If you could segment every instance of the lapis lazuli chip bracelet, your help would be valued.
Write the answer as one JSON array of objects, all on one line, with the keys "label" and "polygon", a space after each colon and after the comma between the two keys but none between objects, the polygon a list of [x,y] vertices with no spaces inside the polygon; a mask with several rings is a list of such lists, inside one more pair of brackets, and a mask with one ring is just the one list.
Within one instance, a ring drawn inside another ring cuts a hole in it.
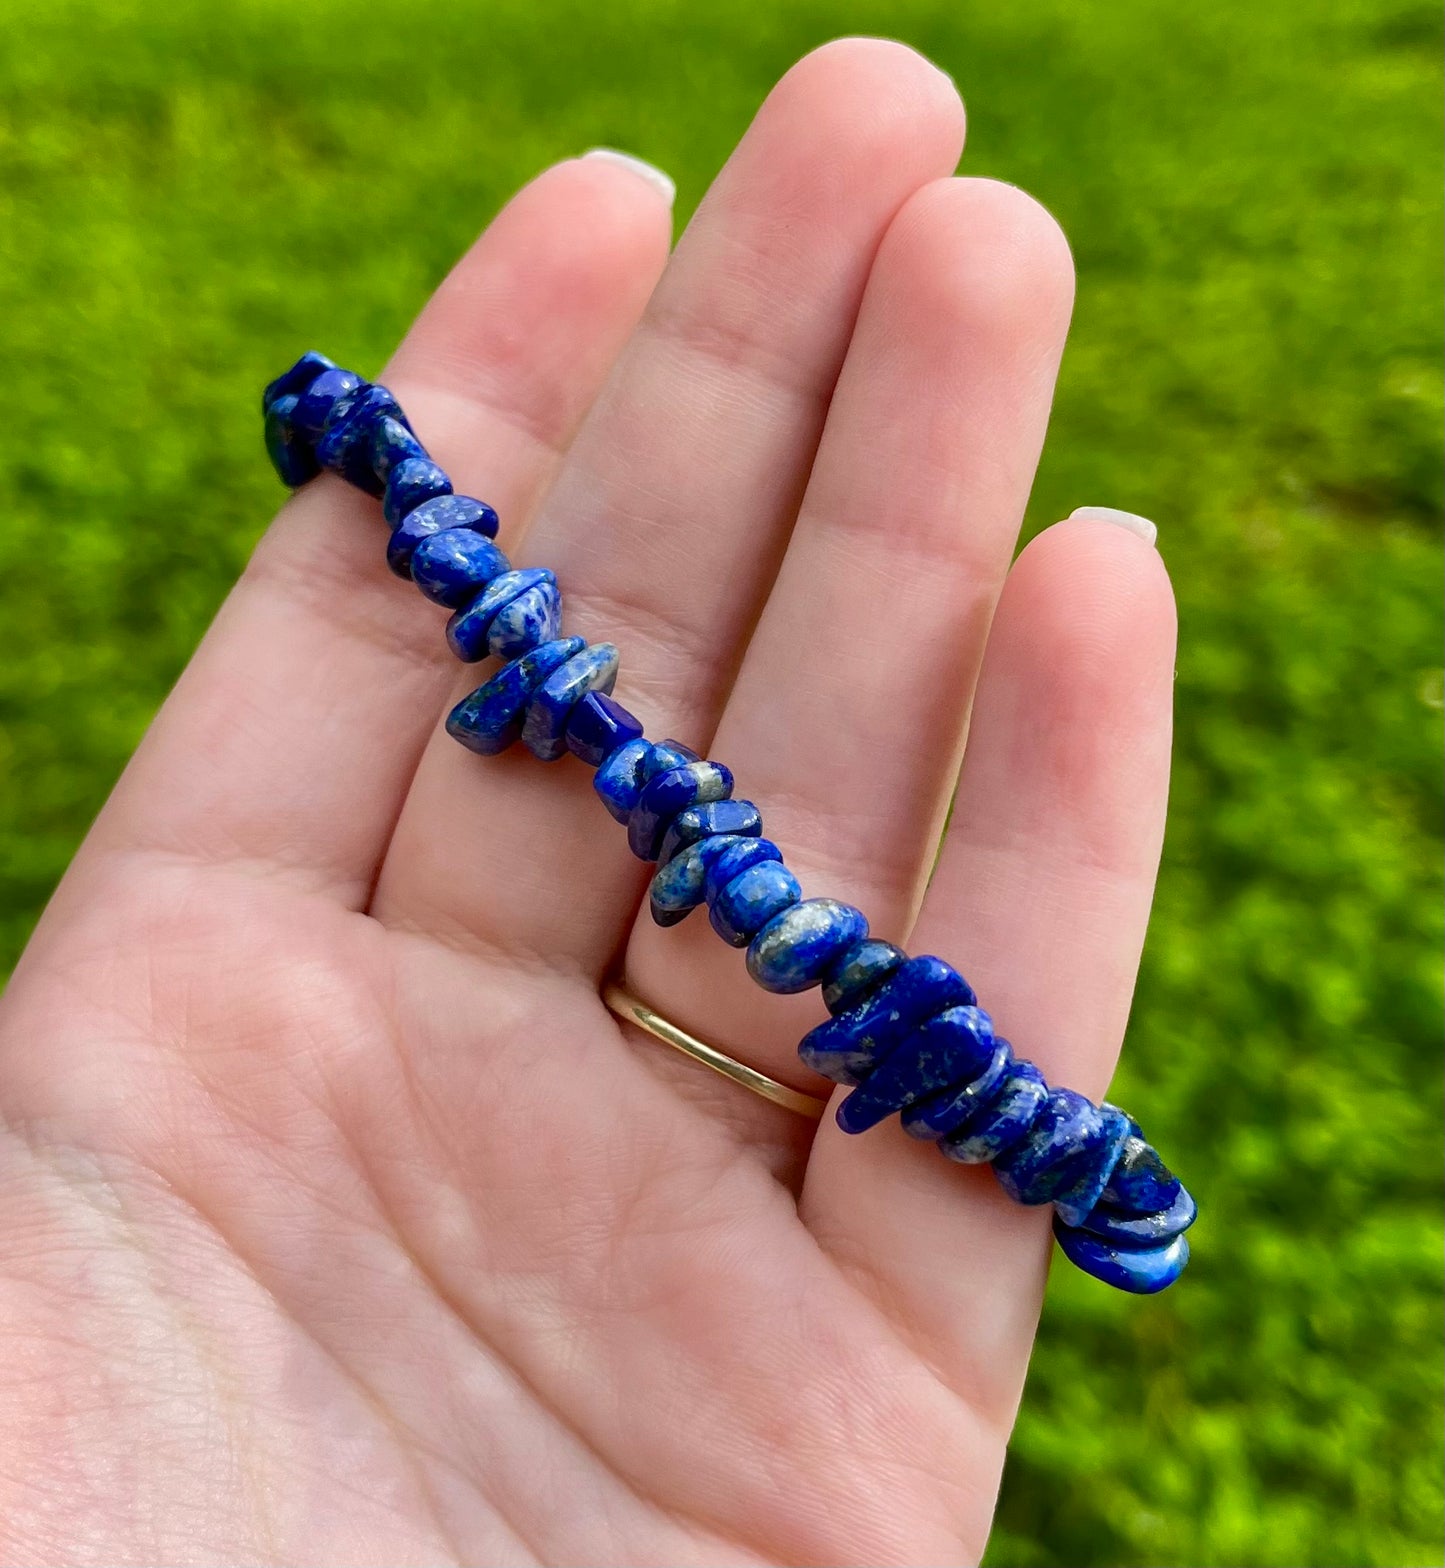
[{"label": "lapis lazuli chip bracelet", "polygon": [[932,1142],[954,1162],[991,1164],[999,1183],[1020,1204],[1054,1206],[1054,1232],[1066,1256],[1084,1271],[1125,1291],[1151,1294],[1174,1282],[1186,1265],[1195,1203],[1125,1112],[1047,1083],[1037,1067],[1015,1055],[958,971],[938,957],[910,955],[872,936],[858,909],[827,897],[806,898],[752,802],[735,798],[731,771],[674,741],[649,742],[639,721],[611,697],[620,662],[615,646],[562,635],[562,594],[550,570],[514,568],[495,543],[499,517],[488,504],[460,494],[427,453],[392,394],[311,351],[266,388],[263,401],[267,450],[280,478],[294,488],[326,469],[379,500],[390,532],[386,558],[392,571],[452,612],[445,634],[463,662],[495,657],[501,666],[450,712],[446,730],[466,748],[490,756],[520,741],[542,761],[573,755],[595,770],[594,789],[640,859],[658,864],[649,889],[652,919],[669,927],[703,904],[719,937],[746,952],[747,972],[766,990],[788,994],[819,986],[829,1017],[803,1037],[798,1054],[811,1070],[853,1090],[837,1107],[838,1125],[856,1135],[899,1113],[906,1134]]}]

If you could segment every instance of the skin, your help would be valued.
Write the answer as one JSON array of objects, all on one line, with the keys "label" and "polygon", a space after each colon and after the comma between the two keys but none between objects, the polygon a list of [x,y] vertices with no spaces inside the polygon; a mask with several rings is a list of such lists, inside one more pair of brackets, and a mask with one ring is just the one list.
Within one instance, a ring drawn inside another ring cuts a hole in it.
[{"label": "skin", "polygon": [[[436,613],[385,571],[377,506],[325,476],[285,505],[73,862],[0,1006],[0,1557],[9,1562],[972,1563],[985,1543],[1051,1255],[1048,1218],[887,1126],[855,1139],[776,1109],[614,1021],[597,996],[612,971],[659,1011],[795,1087],[826,1093],[793,1054],[819,1000],[766,997],[699,916],[663,932],[645,916],[646,877],[575,763],[471,756],[440,732],[440,716],[476,679],[448,659]],[[557,570],[571,631],[622,647],[619,695],[648,725],[729,763],[805,886],[864,907],[876,933],[959,962],[1010,1039],[1054,1080],[1100,1095],[1121,1042],[1152,894],[1167,788],[1175,613],[1158,553],[1107,521],[1061,522],[1009,564],[1046,423],[1073,292],[1068,246],[1048,214],[1012,186],[954,176],[965,120],[953,83],[901,45],[849,39],[804,58],[772,92],[670,258],[666,197],[616,161],[581,158],[544,172],[501,213],[428,304],[384,376],[457,484],[497,505],[512,559]],[[929,881],[954,784],[952,827]]]}]

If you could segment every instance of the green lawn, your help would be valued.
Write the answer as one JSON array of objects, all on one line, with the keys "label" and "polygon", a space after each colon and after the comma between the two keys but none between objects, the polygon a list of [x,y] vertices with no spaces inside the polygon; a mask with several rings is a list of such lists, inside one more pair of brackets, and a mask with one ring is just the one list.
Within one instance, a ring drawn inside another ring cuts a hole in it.
[{"label": "green lawn", "polygon": [[373,372],[435,281],[510,190],[546,162],[602,142],[638,151],[676,175],[685,216],[772,79],[799,53],[835,32],[888,32],[924,47],[956,76],[971,104],[969,167],[1027,185],[1060,216],[1076,248],[1081,302],[1030,526],[1094,501],[1154,516],[1181,599],[1178,772],[1160,896],[1118,1097],[1136,1106],[1201,1198],[1194,1268],[1166,1298],[1134,1302],[1058,1269],[989,1557],[993,1564],[1412,1565],[1441,1562],[1441,507],[1439,15],[1426,0],[1218,0],[1207,6],[1124,0],[707,5],[464,0],[377,9],[332,0],[0,1],[0,339],[8,346],[6,462],[0,468],[0,941],[12,958],[78,839],[278,499],[260,449],[255,392],[265,378],[311,343]]}]

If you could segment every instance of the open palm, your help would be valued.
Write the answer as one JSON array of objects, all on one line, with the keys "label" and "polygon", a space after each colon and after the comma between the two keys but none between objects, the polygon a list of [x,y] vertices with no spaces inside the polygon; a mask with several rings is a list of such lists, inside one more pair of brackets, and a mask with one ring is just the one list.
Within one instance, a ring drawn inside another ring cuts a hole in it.
[{"label": "open palm", "polygon": [[[1047,1218],[887,1127],[855,1140],[760,1101],[611,1019],[597,993],[615,968],[654,1008],[768,1073],[821,1094],[794,1054],[819,1002],[761,994],[700,918],[663,932],[638,913],[648,876],[595,799],[581,764],[471,756],[439,730],[461,680],[433,611],[386,572],[377,507],[325,477],[286,505],[81,850],[12,982],[0,1015],[0,1558],[29,1562],[955,1562],[983,1550],[1051,1246]],[[729,763],[809,891],[857,902],[881,935],[955,959],[1016,1045],[1059,1081],[1098,1094],[1118,1052],[1148,913],[1166,797],[1174,612],[1159,556],[1131,531],[1083,516],[1046,531],[1009,570],[1071,306],[1068,248],[1047,214],[1010,186],[954,177],[964,114],[951,82],[901,46],[848,40],[809,56],[773,92],[671,257],[665,197],[616,160],[584,158],[550,169],[512,201],[430,302],[384,377],[458,485],[495,503],[512,558],[557,570],[572,630],[622,647],[619,693],[649,726]],[[952,827],[929,882],[955,782]]]}]

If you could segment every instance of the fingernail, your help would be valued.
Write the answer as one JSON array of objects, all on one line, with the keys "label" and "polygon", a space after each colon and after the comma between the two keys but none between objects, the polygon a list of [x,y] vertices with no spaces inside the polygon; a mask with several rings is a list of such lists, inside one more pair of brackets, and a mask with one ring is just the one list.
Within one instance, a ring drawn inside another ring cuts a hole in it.
[{"label": "fingernail", "polygon": [[1152,546],[1157,544],[1157,527],[1151,520],[1137,514],[1113,508],[1100,506],[1083,506],[1075,509],[1070,515],[1070,520],[1077,519],[1091,520],[1111,523],[1139,536]]},{"label": "fingernail", "polygon": [[629,170],[647,183],[662,196],[670,208],[675,201],[676,188],[672,179],[657,167],[637,157],[612,148],[597,147],[588,150],[583,156],[616,164]]}]

